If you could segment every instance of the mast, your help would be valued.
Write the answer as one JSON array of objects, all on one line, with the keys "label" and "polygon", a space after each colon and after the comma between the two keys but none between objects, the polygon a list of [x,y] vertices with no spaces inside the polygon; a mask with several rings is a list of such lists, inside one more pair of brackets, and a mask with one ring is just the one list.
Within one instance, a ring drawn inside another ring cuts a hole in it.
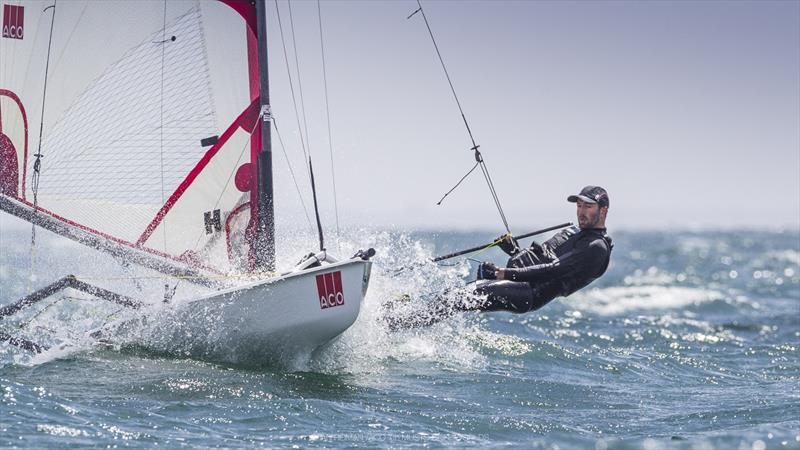
[{"label": "mast", "polygon": [[257,25],[257,30],[259,74],[260,110],[261,114],[258,127],[261,137],[261,150],[257,157],[257,220],[254,246],[255,260],[255,270],[260,271],[275,271],[275,242],[273,180],[271,138],[271,113],[269,95],[268,64],[266,34],[267,27],[266,20],[266,7],[265,0],[255,0]]}]

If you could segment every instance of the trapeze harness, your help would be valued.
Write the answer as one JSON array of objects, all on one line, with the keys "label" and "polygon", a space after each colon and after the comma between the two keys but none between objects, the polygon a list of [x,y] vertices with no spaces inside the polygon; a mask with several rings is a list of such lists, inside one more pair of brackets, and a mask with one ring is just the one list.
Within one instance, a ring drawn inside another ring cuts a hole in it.
[{"label": "trapeze harness", "polygon": [[493,311],[505,310],[517,313],[523,313],[541,308],[558,296],[567,296],[584,287],[605,273],[608,266],[613,245],[611,238],[607,236],[605,228],[585,229],[571,227],[562,231],[540,245],[534,242],[531,247],[521,250],[508,245],[500,246],[510,257],[508,261],[504,280],[479,280],[475,293],[487,296],[486,301],[476,305],[462,305],[461,309]]}]

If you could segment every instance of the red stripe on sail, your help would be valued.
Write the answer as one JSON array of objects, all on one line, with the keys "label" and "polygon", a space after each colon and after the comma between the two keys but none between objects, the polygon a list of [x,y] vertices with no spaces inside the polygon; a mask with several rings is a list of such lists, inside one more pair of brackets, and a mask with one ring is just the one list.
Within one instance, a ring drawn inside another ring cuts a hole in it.
[{"label": "red stripe on sail", "polygon": [[[18,197],[23,200],[25,199],[27,171],[28,141],[28,125],[26,111],[19,97],[12,91],[4,89],[0,89],[0,96],[5,96],[11,98],[18,106],[22,115],[24,131],[24,139],[22,173],[22,189]],[[0,123],[0,132],[2,131]]]},{"label": "red stripe on sail", "polygon": [[[262,127],[255,127],[254,131],[251,135],[250,148],[250,159],[251,181],[250,221],[248,228],[250,236],[254,238],[257,224],[259,197],[259,184],[258,155],[262,149]],[[249,87],[250,97],[253,102],[260,98],[260,87],[257,32],[257,26],[252,26],[247,31],[247,49],[248,69]],[[255,249],[251,246],[248,252],[248,266],[250,270],[254,270],[256,265],[256,260]]]},{"label": "red stripe on sail", "polygon": [[219,0],[234,10],[241,15],[250,29],[255,33],[257,29],[256,7],[251,0]]},{"label": "red stripe on sail", "polygon": [[222,135],[217,143],[209,149],[181,183],[158,212],[136,242],[136,246],[141,246],[151,235],[162,221],[165,216],[185,192],[211,160],[239,127],[242,121],[246,120],[257,106],[259,102],[255,101],[250,104],[228,128]]},{"label": "red stripe on sail", "polygon": [[238,214],[246,208],[250,206],[248,202],[240,205],[233,209],[229,214],[225,222],[225,228],[226,244],[227,254],[230,262],[233,262],[233,251],[230,240],[231,228],[231,222],[235,217]]}]

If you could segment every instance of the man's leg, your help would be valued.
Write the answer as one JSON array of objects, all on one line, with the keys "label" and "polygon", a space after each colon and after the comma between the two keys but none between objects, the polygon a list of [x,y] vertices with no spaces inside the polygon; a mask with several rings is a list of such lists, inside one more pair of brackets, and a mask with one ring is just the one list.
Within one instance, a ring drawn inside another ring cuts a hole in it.
[{"label": "man's leg", "polygon": [[429,326],[444,320],[461,311],[499,311],[503,310],[518,313],[524,313],[541,306],[547,301],[541,302],[529,283],[504,280],[480,280],[474,289],[460,289],[442,294],[431,302],[413,311],[393,312],[386,315],[384,319],[392,330]]},{"label": "man's leg", "polygon": [[503,310],[518,313],[523,313],[527,312],[532,308],[534,301],[535,293],[530,284],[526,282],[518,282],[506,280],[489,281],[479,282],[475,290],[475,294],[487,297],[484,301],[468,309],[471,310],[494,311],[499,311]]}]

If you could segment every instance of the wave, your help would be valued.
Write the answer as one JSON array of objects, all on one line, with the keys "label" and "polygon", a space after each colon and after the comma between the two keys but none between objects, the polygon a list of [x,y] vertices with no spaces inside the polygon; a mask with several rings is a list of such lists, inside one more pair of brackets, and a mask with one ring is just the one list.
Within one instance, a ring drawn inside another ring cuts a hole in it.
[{"label": "wave", "polygon": [[602,316],[622,315],[631,311],[664,310],[681,309],[689,306],[718,301],[725,300],[726,296],[719,291],[708,289],[689,287],[652,285],[646,285],[642,286],[631,286],[596,288],[576,293],[560,301],[575,309],[592,312]]}]

